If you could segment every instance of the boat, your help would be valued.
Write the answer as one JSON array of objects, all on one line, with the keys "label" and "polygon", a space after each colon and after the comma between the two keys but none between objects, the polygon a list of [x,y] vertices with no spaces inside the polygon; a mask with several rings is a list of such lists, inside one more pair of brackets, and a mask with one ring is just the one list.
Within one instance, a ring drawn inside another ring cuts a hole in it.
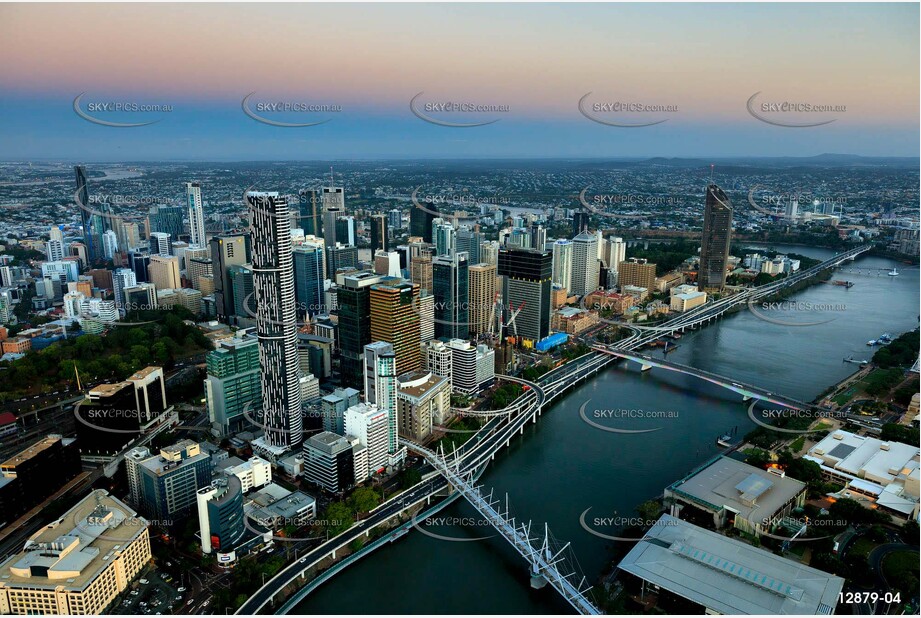
[{"label": "boat", "polygon": [[869,346],[874,346],[878,343],[877,342],[876,340],[871,340],[867,342],[868,347]]},{"label": "boat", "polygon": [[725,448],[729,448],[733,446],[731,441],[733,437],[729,434],[724,434],[717,439],[716,443],[717,445]]},{"label": "boat", "polygon": [[894,268],[888,272],[888,276],[898,276],[899,274],[896,267],[892,267]]},{"label": "boat", "polygon": [[888,332],[883,334],[877,339],[878,343],[886,344],[891,342],[892,340],[892,335]]}]

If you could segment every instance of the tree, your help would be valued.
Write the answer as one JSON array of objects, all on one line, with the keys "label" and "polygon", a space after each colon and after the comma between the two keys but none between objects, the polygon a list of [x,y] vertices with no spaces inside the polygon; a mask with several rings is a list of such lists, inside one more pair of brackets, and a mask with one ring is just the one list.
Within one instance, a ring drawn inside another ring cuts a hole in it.
[{"label": "tree", "polygon": [[338,501],[330,503],[326,510],[323,518],[325,521],[325,527],[328,533],[333,536],[341,533],[349,528],[354,524],[354,520],[352,511],[346,503]]},{"label": "tree", "polygon": [[379,498],[374,489],[366,487],[358,487],[352,494],[349,499],[349,504],[355,513],[365,513],[369,512],[379,505]]},{"label": "tree", "polygon": [[659,502],[655,500],[649,500],[642,503],[636,507],[636,511],[644,521],[644,522],[651,523],[657,520],[662,511],[662,508]]}]

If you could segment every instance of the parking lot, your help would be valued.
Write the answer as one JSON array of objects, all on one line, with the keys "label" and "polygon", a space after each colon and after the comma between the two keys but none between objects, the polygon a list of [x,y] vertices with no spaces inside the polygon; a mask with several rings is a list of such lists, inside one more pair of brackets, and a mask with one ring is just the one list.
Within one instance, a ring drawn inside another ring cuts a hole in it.
[{"label": "parking lot", "polygon": [[172,576],[149,565],[116,600],[110,607],[108,614],[161,615],[168,614],[181,610],[185,601],[185,587]]}]

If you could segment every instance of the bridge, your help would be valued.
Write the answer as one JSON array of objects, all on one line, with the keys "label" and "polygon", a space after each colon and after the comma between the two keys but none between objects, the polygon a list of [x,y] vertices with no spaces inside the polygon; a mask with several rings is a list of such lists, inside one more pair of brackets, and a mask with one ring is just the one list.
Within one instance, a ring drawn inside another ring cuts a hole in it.
[{"label": "bridge", "polygon": [[775,394],[759,387],[748,384],[736,382],[730,378],[685,365],[661,359],[655,359],[647,355],[626,352],[601,346],[596,346],[592,348],[598,352],[638,363],[642,366],[643,371],[656,367],[696,377],[735,392],[742,395],[744,401],[755,399],[764,401],[788,408],[799,410],[808,410],[817,409],[817,406],[788,397]]},{"label": "bridge", "polygon": [[531,565],[531,587],[538,589],[549,583],[580,615],[598,615],[602,613],[589,599],[590,586],[580,572],[567,543],[561,547],[553,538],[546,523],[544,527],[543,538],[532,536],[532,522],[517,522],[509,513],[507,499],[504,508],[500,500],[493,499],[491,491],[487,496],[481,489],[470,482],[468,473],[462,472],[461,461],[455,459],[453,467],[446,462],[445,457],[421,446],[401,439],[401,443],[424,457],[427,462],[446,478],[452,488],[460,493]]}]

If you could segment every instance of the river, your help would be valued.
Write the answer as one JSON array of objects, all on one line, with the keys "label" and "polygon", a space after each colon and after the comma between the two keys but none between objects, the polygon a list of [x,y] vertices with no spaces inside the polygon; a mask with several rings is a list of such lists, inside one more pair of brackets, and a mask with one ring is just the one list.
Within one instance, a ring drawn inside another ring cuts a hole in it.
[{"label": "river", "polygon": [[[558,540],[570,541],[584,573],[594,583],[618,550],[625,551],[629,544],[601,539],[581,528],[579,517],[588,508],[585,523],[605,534],[617,534],[618,529],[595,523],[595,518],[634,517],[636,504],[661,494],[665,487],[717,453],[715,437],[736,427],[740,436],[754,428],[737,394],[685,375],[655,369],[642,374],[634,364],[613,366],[567,393],[492,462],[480,481],[499,495],[508,493],[512,514],[542,527],[545,520]],[[853,264],[866,272],[836,271],[832,278],[855,282],[851,289],[822,283],[800,291],[790,298],[831,310],[791,312],[789,320],[830,321],[803,327],[777,325],[743,310],[683,337],[668,359],[767,388],[773,392],[809,401],[859,367],[842,361],[843,357],[870,358],[873,350],[865,343],[887,331],[895,335],[918,326],[919,269],[905,269],[896,278],[885,275],[897,263],[883,258],[861,257]],[[292,613],[303,614],[462,614],[497,614],[574,613],[551,588],[531,590],[526,562],[500,538],[447,542],[414,530],[398,542],[361,560],[306,597]],[[455,503],[438,516],[458,519],[457,525],[434,522],[423,529],[462,540],[494,535],[468,503]],[[656,431],[636,434],[619,434],[598,429],[581,420],[579,410],[584,403],[586,416],[605,426]],[[779,249],[822,259],[834,252],[815,248],[775,246]],[[646,418],[604,418],[607,410],[641,410]],[[779,311],[763,311],[772,318],[783,317]]]}]

